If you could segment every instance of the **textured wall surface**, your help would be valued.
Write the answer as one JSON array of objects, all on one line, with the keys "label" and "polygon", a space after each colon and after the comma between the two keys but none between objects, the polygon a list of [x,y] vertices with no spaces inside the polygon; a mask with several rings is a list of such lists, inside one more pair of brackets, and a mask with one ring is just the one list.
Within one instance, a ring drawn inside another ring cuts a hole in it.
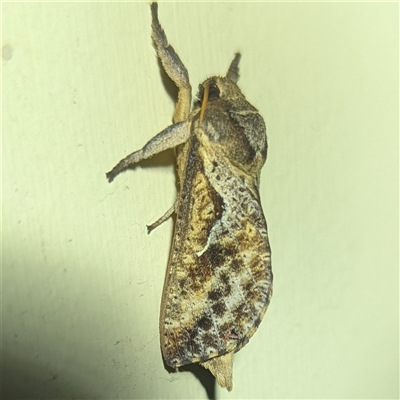
[{"label": "textured wall surface", "polygon": [[[147,3],[12,3],[2,3],[3,33],[2,97],[3,123],[2,316],[3,398],[205,398],[214,396],[208,377],[187,371],[169,375],[163,366],[158,337],[158,312],[173,229],[172,219],[147,236],[145,225],[158,219],[173,203],[176,193],[173,154],[168,152],[122,174],[110,185],[104,175],[120,158],[137,149],[171,122],[175,90],[160,72],[150,37],[150,9]],[[272,303],[257,333],[234,360],[234,388],[230,394],[216,389],[217,398],[398,398],[398,277],[398,87],[398,3],[210,3],[160,3],[159,15],[166,34],[188,69],[194,90],[208,76],[225,73],[235,51],[242,51],[240,88],[266,119],[269,141],[269,156],[262,175],[261,194],[270,234],[275,282]]]}]

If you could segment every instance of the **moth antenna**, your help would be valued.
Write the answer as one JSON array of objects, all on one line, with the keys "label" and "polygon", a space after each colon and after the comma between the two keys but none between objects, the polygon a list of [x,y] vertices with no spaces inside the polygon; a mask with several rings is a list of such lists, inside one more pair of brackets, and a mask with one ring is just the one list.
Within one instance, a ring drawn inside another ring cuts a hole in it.
[{"label": "moth antenna", "polygon": [[239,77],[239,66],[238,66],[241,56],[241,54],[240,53],[236,53],[234,58],[229,67],[226,77],[236,83],[238,81]]},{"label": "moth antenna", "polygon": [[203,96],[201,109],[200,114],[199,123],[202,124],[204,118],[204,114],[206,109],[207,104],[209,95],[209,83],[205,83],[203,87],[204,87],[204,91]]}]

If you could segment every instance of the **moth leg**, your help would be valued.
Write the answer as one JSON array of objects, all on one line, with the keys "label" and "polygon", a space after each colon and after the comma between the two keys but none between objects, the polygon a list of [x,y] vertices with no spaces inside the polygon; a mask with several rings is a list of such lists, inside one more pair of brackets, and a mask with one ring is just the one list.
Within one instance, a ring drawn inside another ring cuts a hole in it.
[{"label": "moth leg", "polygon": [[156,46],[157,55],[160,59],[165,71],[178,88],[178,100],[174,111],[173,122],[175,123],[183,121],[187,119],[190,112],[191,100],[191,84],[190,86],[188,71],[171,45],[170,47],[166,35],[160,24],[158,17],[158,3],[151,3],[152,23],[152,38]]},{"label": "moth leg", "polygon": [[151,139],[143,148],[129,155],[118,163],[110,172],[106,173],[106,177],[110,182],[123,170],[143,160],[151,157],[161,152],[170,148],[173,148],[187,141],[190,134],[190,122],[186,121],[171,125]]},{"label": "moth leg", "polygon": [[236,53],[234,58],[229,67],[226,77],[237,83],[237,82],[239,78],[239,62],[241,57],[240,53]]},{"label": "moth leg", "polygon": [[232,379],[233,357],[234,353],[233,351],[223,355],[212,358],[204,362],[199,363],[205,368],[209,369],[212,374],[216,379],[218,383],[221,387],[225,388],[229,391],[231,391],[233,386]]},{"label": "moth leg", "polygon": [[166,211],[164,215],[159,218],[158,220],[153,223],[149,225],[147,225],[147,233],[149,234],[156,228],[164,222],[171,217],[171,216],[176,210],[177,201],[175,201],[174,205],[167,211]]}]

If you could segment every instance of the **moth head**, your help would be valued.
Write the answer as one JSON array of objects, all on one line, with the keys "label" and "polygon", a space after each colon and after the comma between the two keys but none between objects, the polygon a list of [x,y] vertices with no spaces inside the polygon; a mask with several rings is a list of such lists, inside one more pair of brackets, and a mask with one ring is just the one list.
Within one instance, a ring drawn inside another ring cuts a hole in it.
[{"label": "moth head", "polygon": [[199,86],[197,97],[199,104],[205,107],[209,101],[210,102],[220,99],[221,95],[221,91],[219,86],[217,82],[218,77],[213,77],[208,79],[201,84]]},{"label": "moth head", "polygon": [[230,86],[234,85],[241,95],[240,90],[234,82],[227,78],[217,77],[211,77],[199,85],[199,91],[197,95],[198,102],[197,102],[196,106],[200,108],[200,123],[202,123],[206,109],[210,107],[213,102],[219,102],[228,100],[232,99],[231,94],[237,90],[232,90]]},{"label": "moth head", "polygon": [[197,97],[199,104],[204,110],[209,101],[220,99],[230,100],[239,97],[243,97],[242,93],[236,84],[239,78],[239,69],[238,65],[241,57],[240,53],[236,53],[234,58],[229,67],[227,72],[226,77],[213,77],[209,78],[201,84],[199,86]]},{"label": "moth head", "polygon": [[212,77],[203,82],[199,87],[199,91],[197,97],[199,101],[201,109],[200,114],[200,123],[202,123],[207,104],[216,100],[222,100],[231,101],[239,97],[245,99],[237,84],[239,77],[239,69],[238,65],[241,57],[239,53],[237,53],[230,65],[227,72],[226,77]]},{"label": "moth head", "polygon": [[199,85],[199,91],[197,95],[198,101],[197,106],[201,108],[200,115],[200,123],[202,122],[206,108],[210,107],[213,102],[225,103],[228,104],[237,100],[241,99],[238,101],[246,99],[237,85],[234,81],[227,77],[211,77]]}]

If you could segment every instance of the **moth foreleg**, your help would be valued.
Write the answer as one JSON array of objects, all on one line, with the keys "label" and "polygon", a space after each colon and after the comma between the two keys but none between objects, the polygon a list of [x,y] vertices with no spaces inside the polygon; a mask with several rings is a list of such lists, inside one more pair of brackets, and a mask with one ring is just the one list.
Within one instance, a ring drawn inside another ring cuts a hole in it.
[{"label": "moth foreleg", "polygon": [[188,71],[171,45],[169,45],[167,37],[158,20],[158,7],[157,3],[151,3],[152,21],[152,38],[156,46],[157,55],[160,59],[165,71],[179,89],[178,96],[178,100],[175,109],[173,119],[174,123],[186,120],[190,112],[191,102],[191,84],[190,86]]},{"label": "moth foreleg", "polygon": [[143,160],[151,157],[163,151],[177,146],[185,142],[189,138],[190,132],[190,121],[184,121],[170,126],[155,136],[141,149],[129,155],[118,163],[110,172],[106,173],[106,177],[110,182],[123,170]]},{"label": "moth foreleg", "polygon": [[239,62],[241,57],[240,53],[236,53],[234,58],[229,67],[226,77],[237,83],[237,82],[239,78]]}]

